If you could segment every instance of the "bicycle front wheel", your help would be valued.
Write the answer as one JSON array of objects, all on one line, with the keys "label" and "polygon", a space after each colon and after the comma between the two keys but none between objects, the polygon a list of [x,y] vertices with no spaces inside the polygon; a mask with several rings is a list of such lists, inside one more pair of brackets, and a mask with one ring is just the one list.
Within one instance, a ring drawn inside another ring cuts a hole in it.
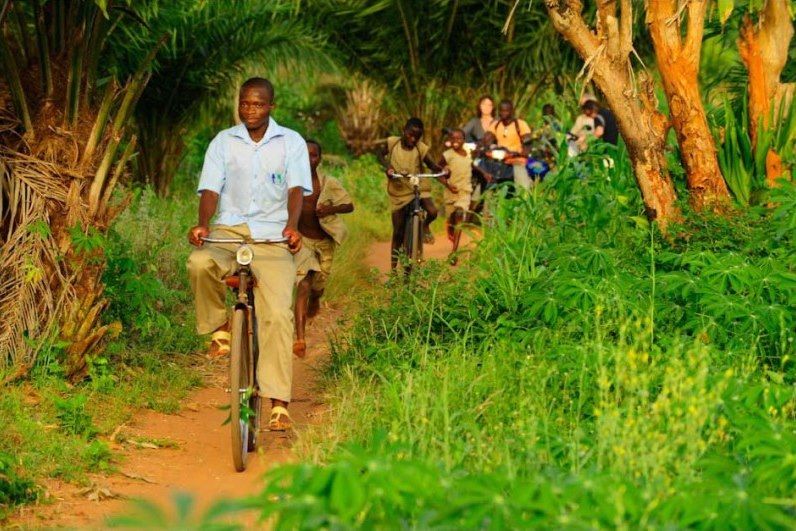
[{"label": "bicycle front wheel", "polygon": [[418,264],[422,259],[423,231],[422,220],[420,215],[416,214],[412,216],[411,227],[412,227],[411,231],[410,258],[412,265]]},{"label": "bicycle front wheel", "polygon": [[243,308],[235,308],[232,321],[230,352],[230,416],[233,461],[236,471],[240,472],[246,469],[250,423],[249,418],[250,414],[249,399],[253,389],[253,385],[249,363],[249,345],[247,311]]}]

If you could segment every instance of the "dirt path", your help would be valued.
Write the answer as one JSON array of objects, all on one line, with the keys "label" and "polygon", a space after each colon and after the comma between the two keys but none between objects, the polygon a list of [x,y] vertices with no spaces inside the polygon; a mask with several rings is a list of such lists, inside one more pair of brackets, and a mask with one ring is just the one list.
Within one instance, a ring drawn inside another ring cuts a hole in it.
[{"label": "dirt path", "polygon": [[316,368],[328,354],[328,342],[325,333],[338,318],[339,313],[335,309],[325,308],[310,324],[307,337],[309,346],[307,359],[294,361],[294,399],[290,409],[296,428],[295,434],[264,433],[264,442],[256,454],[250,454],[247,471],[238,474],[234,471],[231,460],[229,427],[222,424],[228,413],[218,408],[228,403],[226,365],[218,364],[201,368],[206,372],[206,386],[193,392],[185,402],[185,408],[177,414],[169,415],[145,410],[117,432],[115,439],[127,443],[111,442],[116,454],[121,456],[118,473],[109,476],[93,475],[93,487],[87,490],[54,479],[44,484],[51,502],[23,507],[9,524],[26,528],[57,527],[101,528],[106,517],[124,512],[129,498],[143,498],[155,501],[166,507],[172,506],[170,497],[174,491],[188,492],[194,496],[199,512],[219,498],[244,496],[262,489],[262,475],[272,465],[293,460],[292,443],[322,406],[315,399]]},{"label": "dirt path", "polygon": [[[225,391],[227,376],[225,363],[210,365],[200,360],[198,369],[205,372],[205,387],[194,391],[185,401],[183,410],[172,415],[143,410],[129,423],[119,428],[111,443],[119,462],[118,472],[111,475],[92,475],[92,488],[87,489],[57,480],[50,480],[44,484],[49,499],[39,504],[22,507],[7,525],[26,528],[56,527],[101,528],[107,516],[123,513],[130,498],[142,498],[155,501],[168,509],[172,507],[171,496],[176,491],[191,493],[197,503],[198,513],[220,498],[242,497],[262,489],[262,476],[271,466],[295,459],[291,448],[294,441],[324,406],[315,399],[316,369],[328,355],[328,340],[325,334],[340,317],[340,310],[327,307],[308,327],[308,355],[306,360],[294,360],[294,400],[290,408],[297,430],[292,434],[264,433],[264,440],[257,454],[250,455],[248,469],[243,473],[235,473],[231,463],[229,426],[221,426],[228,413],[218,408],[229,402]],[[366,258],[366,263],[385,274],[389,272],[390,242],[374,242]],[[435,244],[423,247],[426,260],[446,259],[450,251],[450,244],[443,234],[437,234]],[[465,234],[462,243],[464,247],[470,243]]]},{"label": "dirt path", "polygon": [[[388,273],[390,266],[390,241],[376,242],[372,244],[370,251],[364,260],[368,266],[376,268],[383,273]],[[446,260],[451,252],[451,245],[444,233],[437,233],[433,244],[425,244],[423,247],[423,255],[426,260]],[[463,233],[460,245],[460,250],[467,250],[472,244],[473,240],[467,233]]]}]

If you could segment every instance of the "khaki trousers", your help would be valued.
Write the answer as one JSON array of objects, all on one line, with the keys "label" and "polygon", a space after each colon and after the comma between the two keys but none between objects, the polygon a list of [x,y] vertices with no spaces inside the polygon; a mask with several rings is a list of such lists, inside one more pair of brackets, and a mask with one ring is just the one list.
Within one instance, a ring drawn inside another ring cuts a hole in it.
[{"label": "khaki trousers", "polygon": [[[262,396],[287,402],[291,400],[293,319],[292,302],[296,271],[296,267],[293,256],[285,245],[260,244],[252,246],[254,257],[250,266],[257,282],[254,292],[258,331],[259,357],[257,379]],[[235,256],[238,245],[205,243],[202,247],[192,251],[187,263],[192,289],[195,297],[198,334],[208,334],[228,321],[228,311],[225,302],[227,287],[222,280],[236,271],[237,265]],[[251,236],[246,224],[233,226],[212,226],[210,238],[245,238]]]}]

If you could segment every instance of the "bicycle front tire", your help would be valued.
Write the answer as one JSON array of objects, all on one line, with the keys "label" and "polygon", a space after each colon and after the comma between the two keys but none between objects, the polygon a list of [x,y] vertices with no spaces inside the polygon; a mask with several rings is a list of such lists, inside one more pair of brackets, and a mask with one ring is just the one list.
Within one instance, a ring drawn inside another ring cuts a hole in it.
[{"label": "bicycle front tire", "polygon": [[247,462],[249,431],[249,419],[241,416],[241,401],[248,390],[253,388],[250,378],[248,347],[249,343],[248,331],[247,312],[244,308],[235,308],[232,323],[230,349],[230,420],[233,463],[236,471],[241,472],[245,470]]},{"label": "bicycle front tire", "polygon": [[421,216],[416,214],[412,216],[411,235],[410,260],[413,265],[417,265],[422,259],[423,231]]}]

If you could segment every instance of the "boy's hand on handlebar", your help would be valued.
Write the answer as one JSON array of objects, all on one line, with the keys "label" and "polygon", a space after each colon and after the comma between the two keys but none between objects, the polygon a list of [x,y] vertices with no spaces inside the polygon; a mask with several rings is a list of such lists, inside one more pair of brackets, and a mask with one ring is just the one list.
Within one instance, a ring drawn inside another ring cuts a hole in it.
[{"label": "boy's hand on handlebar", "polygon": [[198,225],[193,227],[189,230],[188,237],[189,243],[200,248],[203,244],[203,238],[207,237],[210,233],[210,229],[206,226],[202,226]]},{"label": "boy's hand on handlebar", "polygon": [[291,253],[296,254],[301,248],[302,243],[301,236],[298,230],[291,227],[287,227],[283,230],[282,235],[288,240],[287,244],[289,249]]},{"label": "boy's hand on handlebar", "polygon": [[398,176],[398,175],[392,167],[388,167],[385,173],[388,179]]}]

